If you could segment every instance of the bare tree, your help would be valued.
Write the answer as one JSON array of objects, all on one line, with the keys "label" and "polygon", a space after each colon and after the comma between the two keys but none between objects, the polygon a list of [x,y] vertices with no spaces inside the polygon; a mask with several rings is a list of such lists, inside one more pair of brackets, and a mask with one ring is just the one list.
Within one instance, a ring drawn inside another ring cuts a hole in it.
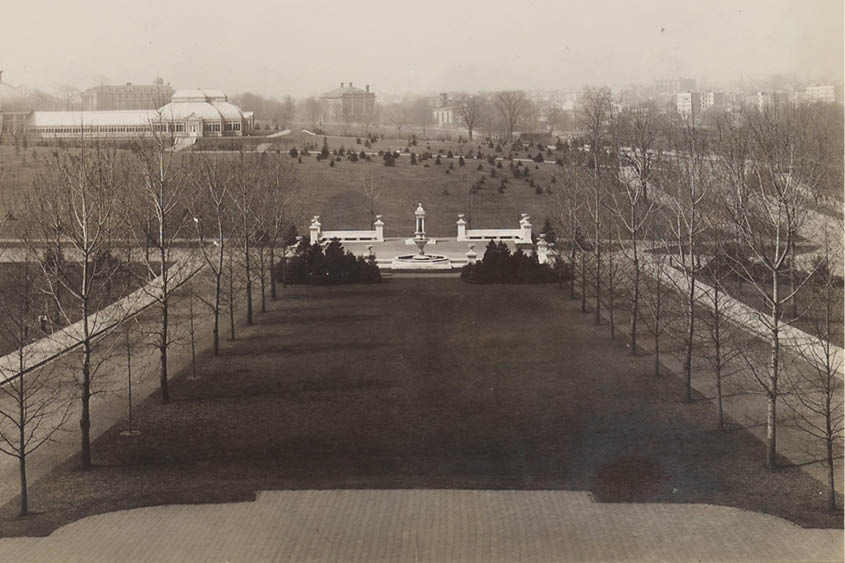
[{"label": "bare tree", "polygon": [[284,126],[289,128],[294,121],[296,116],[296,106],[295,101],[292,96],[288,95],[289,96],[285,96],[283,103],[283,108]]},{"label": "bare tree", "polygon": [[[83,144],[81,149],[65,151],[46,163],[45,173],[37,179],[29,202],[30,216],[33,223],[33,234],[44,240],[55,240],[58,246],[66,245],[75,261],[63,260],[60,253],[40,253],[38,261],[45,283],[45,291],[54,302],[65,325],[79,319],[78,329],[66,331],[65,336],[81,349],[81,373],[77,382],[80,394],[81,468],[91,468],[90,417],[90,398],[98,390],[93,386],[103,359],[97,362],[92,360],[93,351],[104,341],[98,338],[101,333],[119,325],[122,319],[97,313],[111,298],[111,283],[118,271],[120,262],[111,258],[112,231],[117,222],[116,195],[126,188],[125,174],[116,151]],[[33,251],[37,253],[41,250],[33,244]],[[69,303],[61,301],[66,297]]]},{"label": "bare tree", "polygon": [[595,255],[595,324],[601,324],[601,266],[602,232],[601,226],[603,206],[602,194],[603,190],[600,177],[601,160],[600,155],[604,150],[604,141],[608,133],[608,125],[611,119],[611,94],[607,88],[596,89],[586,88],[582,95],[582,104],[580,121],[591,143],[592,170],[591,197],[586,199],[592,219],[594,231],[593,244]]},{"label": "bare tree", "polygon": [[667,261],[664,249],[655,248],[650,260],[650,267],[651,275],[644,285],[644,301],[646,312],[643,316],[643,322],[653,338],[654,376],[660,376],[661,345],[661,338],[669,325],[666,313],[667,297],[668,290],[665,271],[667,267]]},{"label": "bare tree", "polygon": [[493,102],[495,107],[503,120],[507,136],[507,141],[512,143],[514,132],[527,109],[528,105],[528,101],[523,91],[519,90],[507,90],[498,92],[494,95]]},{"label": "bare tree", "polygon": [[68,85],[62,85],[57,89],[56,94],[62,105],[62,109],[66,111],[73,110],[76,105],[80,100],[81,92],[78,88]]},{"label": "bare tree", "polygon": [[735,321],[736,303],[727,293],[725,289],[735,278],[728,253],[736,251],[736,247],[727,240],[725,226],[717,222],[711,224],[711,239],[712,254],[704,272],[711,287],[707,290],[701,304],[701,317],[705,330],[707,345],[703,346],[701,352],[711,367],[714,378],[718,426],[720,430],[725,430],[724,411],[724,385],[726,380],[740,372],[739,363],[742,339]]},{"label": "bare tree", "polygon": [[321,103],[317,98],[312,96],[305,99],[304,103],[305,109],[305,114],[310,122],[313,129],[321,120],[323,107]]},{"label": "bare tree", "polygon": [[422,133],[423,137],[426,137],[426,127],[434,122],[434,117],[432,104],[429,99],[423,98],[418,98],[412,105],[410,109],[410,115],[412,122],[422,127]]},{"label": "bare tree", "polygon": [[277,246],[281,243],[281,269],[282,285],[286,288],[286,263],[291,230],[295,230],[295,220],[302,215],[302,210],[294,206],[300,194],[301,185],[298,178],[296,169],[290,160],[277,160],[272,169],[265,195],[266,199],[265,204],[266,222],[269,241],[269,262],[271,293],[271,300],[277,300],[275,260]]},{"label": "bare tree", "polygon": [[256,207],[261,171],[264,167],[267,159],[267,154],[248,155],[241,151],[233,162],[232,190],[230,194],[232,199],[233,223],[233,234],[238,237],[241,248],[240,260],[244,275],[244,285],[246,300],[246,317],[247,325],[253,325],[253,290],[254,272],[251,261],[253,250],[257,211]]},{"label": "bare tree", "polygon": [[70,401],[66,398],[60,383],[54,378],[51,364],[33,370],[31,363],[36,363],[26,346],[33,335],[30,330],[35,299],[33,293],[34,273],[28,249],[23,266],[23,275],[12,279],[12,286],[0,295],[0,333],[16,347],[16,363],[0,364],[0,390],[11,400],[10,404],[0,401],[0,452],[17,459],[20,479],[20,501],[19,516],[29,514],[29,504],[27,474],[27,457],[53,438],[65,423],[69,415]]},{"label": "bare tree", "polygon": [[784,306],[810,279],[812,272],[797,280],[792,291],[784,293],[781,283],[787,269],[787,262],[792,242],[805,222],[808,205],[807,196],[816,190],[825,157],[825,145],[814,142],[814,134],[804,112],[799,108],[780,108],[773,111],[747,113],[745,117],[751,140],[751,153],[746,178],[738,185],[733,185],[725,196],[726,210],[742,244],[751,253],[751,261],[734,260],[733,265],[737,274],[752,287],[768,312],[758,316],[769,332],[770,356],[768,368],[764,373],[755,366],[748,366],[767,397],[766,466],[773,469],[777,462],[777,399],[781,395],[778,387],[781,369],[781,328],[784,321]]},{"label": "bare tree", "polygon": [[[160,313],[158,332],[158,343],[160,366],[159,373],[161,400],[164,404],[169,401],[168,378],[168,348],[171,340],[170,329],[170,303],[173,291],[185,276],[190,260],[174,260],[174,248],[176,240],[183,235],[190,220],[188,210],[191,204],[187,200],[188,192],[184,169],[174,161],[174,153],[168,150],[173,144],[173,133],[167,133],[164,120],[160,120],[154,127],[152,136],[133,143],[133,150],[137,164],[136,171],[137,199],[132,207],[139,211],[129,219],[136,241],[144,240],[147,245],[152,233],[157,252],[155,258],[146,252],[144,258],[147,277],[153,279],[154,283],[144,285],[145,292],[154,299]],[[154,226],[154,235],[148,227],[150,217]]]},{"label": "bare tree", "polygon": [[622,113],[613,120],[614,135],[622,146],[617,152],[617,157],[621,160],[618,178],[623,190],[610,190],[609,207],[618,224],[619,244],[621,251],[630,264],[630,325],[629,342],[631,354],[637,354],[638,321],[640,314],[640,301],[642,270],[642,242],[649,231],[655,206],[653,202],[648,200],[648,187],[651,182],[655,163],[659,160],[659,152],[655,148],[658,132],[655,106],[646,106],[642,111]]},{"label": "bare tree", "polygon": [[467,129],[469,140],[473,140],[473,131],[480,123],[488,109],[488,102],[485,96],[478,94],[460,94],[455,98],[454,110],[457,115],[461,125]]},{"label": "bare tree", "polygon": [[[214,291],[211,301],[201,300],[212,309],[213,317],[213,346],[214,356],[219,355],[220,320],[223,304],[222,284],[225,273],[224,266],[225,254],[228,248],[226,235],[229,223],[231,200],[229,192],[229,166],[221,158],[203,157],[195,168],[194,181],[198,196],[194,201],[193,216],[201,251],[213,277]],[[207,242],[211,236],[211,245]]]},{"label": "bare tree", "polygon": [[684,284],[676,289],[684,296],[685,328],[682,339],[684,344],[684,402],[692,401],[692,361],[695,342],[695,329],[697,297],[696,278],[702,266],[700,252],[701,238],[707,226],[703,210],[714,175],[712,169],[712,160],[707,153],[702,133],[692,123],[678,131],[674,131],[672,137],[675,154],[670,171],[661,178],[665,192],[674,195],[666,200],[670,210],[666,225],[672,234],[673,244],[669,246],[672,256],[671,265],[682,272]]},{"label": "bare tree", "polygon": [[834,462],[840,452],[843,435],[843,386],[839,374],[844,364],[840,346],[843,341],[841,314],[843,308],[842,295],[842,262],[840,254],[834,249],[833,238],[841,239],[843,233],[841,225],[828,225],[824,227],[823,245],[815,260],[815,274],[807,285],[816,313],[809,318],[812,326],[809,340],[798,347],[798,361],[787,370],[787,385],[790,392],[784,395],[784,402],[794,415],[797,427],[824,446],[824,458],[828,471],[828,509],[834,512],[837,508],[837,499]]},{"label": "bare tree", "polygon": [[363,199],[362,204],[370,219],[371,228],[374,224],[378,213],[378,208],[383,186],[383,179],[375,172],[373,166],[368,166],[360,181]]},{"label": "bare tree", "polygon": [[395,126],[397,131],[397,136],[401,136],[401,129],[409,123],[409,109],[403,103],[393,103],[386,110],[385,115],[389,122]]}]

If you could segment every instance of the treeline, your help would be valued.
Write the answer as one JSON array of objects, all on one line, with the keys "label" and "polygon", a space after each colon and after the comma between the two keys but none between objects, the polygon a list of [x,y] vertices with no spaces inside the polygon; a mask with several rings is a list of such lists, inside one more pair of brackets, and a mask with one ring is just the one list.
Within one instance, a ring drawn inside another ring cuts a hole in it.
[{"label": "treeline", "polygon": [[[557,261],[572,269],[568,292],[599,323],[608,323],[612,337],[621,328],[634,355],[648,345],[658,375],[665,348],[676,348],[682,369],[684,402],[693,401],[693,378],[696,361],[710,367],[717,427],[725,428],[724,400],[726,384],[754,390],[766,400],[766,466],[777,467],[777,429],[787,418],[805,432],[810,444],[819,445],[829,470],[828,507],[837,508],[833,462],[841,453],[842,411],[839,348],[842,344],[842,243],[841,200],[829,197],[843,186],[842,135],[829,124],[831,108],[823,106],[748,108],[718,116],[710,128],[671,118],[649,103],[615,112],[608,89],[585,89],[577,120],[584,134],[575,151],[564,151],[557,164],[558,185],[547,194],[554,217]],[[754,322],[767,336],[752,346],[739,336],[737,325]],[[783,337],[794,324],[810,335],[798,347]],[[752,306],[751,320],[741,307]]]},{"label": "treeline", "polygon": [[[21,515],[28,512],[26,461],[28,454],[49,441],[71,412],[79,412],[81,469],[92,467],[92,396],[109,390],[106,364],[119,351],[131,364],[135,301],[125,300],[122,305],[112,305],[116,297],[143,287],[140,297],[156,314],[140,339],[150,339],[157,350],[160,399],[169,402],[168,354],[175,341],[174,327],[184,322],[193,347],[195,308],[208,310],[213,318],[212,349],[218,355],[224,320],[228,320],[228,338],[235,339],[235,312],[243,309],[248,325],[254,322],[255,309],[265,312],[267,295],[276,300],[280,280],[275,277],[296,239],[295,223],[302,218],[300,185],[295,164],[287,155],[244,153],[232,155],[212,155],[171,152],[172,138],[152,137],[133,142],[129,150],[117,150],[114,145],[93,142],[51,151],[26,198],[25,211],[15,217],[21,238],[20,263],[26,282],[23,290],[0,298],[0,332],[18,351],[17,368],[4,370],[4,390],[15,399],[0,406],[0,450],[17,458],[21,468]],[[78,321],[78,326],[62,337],[80,352],[67,358],[73,378],[57,382],[48,368],[31,371],[30,366],[39,361],[26,346],[31,340]],[[190,279],[188,320],[174,313],[175,292]],[[103,335],[112,335],[125,331],[126,349]]]}]

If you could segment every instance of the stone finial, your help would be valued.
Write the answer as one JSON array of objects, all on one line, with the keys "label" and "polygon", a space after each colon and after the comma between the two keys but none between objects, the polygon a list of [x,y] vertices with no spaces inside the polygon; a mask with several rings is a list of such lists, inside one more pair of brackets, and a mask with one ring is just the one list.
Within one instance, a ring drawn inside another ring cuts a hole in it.
[{"label": "stone finial", "polygon": [[457,241],[463,241],[467,240],[466,232],[467,224],[464,214],[459,214],[457,222]]},{"label": "stone finial", "polygon": [[469,250],[465,255],[467,259],[468,264],[476,264],[478,255],[474,249],[476,244],[469,244]]},{"label": "stone finial", "polygon": [[309,227],[310,235],[310,243],[314,244],[318,243],[320,239],[321,229],[321,224],[319,221],[319,216],[313,216],[311,224]]},{"label": "stone finial", "polygon": [[376,240],[379,242],[384,242],[384,223],[382,219],[382,215],[376,215],[376,221],[373,223],[376,236]]}]

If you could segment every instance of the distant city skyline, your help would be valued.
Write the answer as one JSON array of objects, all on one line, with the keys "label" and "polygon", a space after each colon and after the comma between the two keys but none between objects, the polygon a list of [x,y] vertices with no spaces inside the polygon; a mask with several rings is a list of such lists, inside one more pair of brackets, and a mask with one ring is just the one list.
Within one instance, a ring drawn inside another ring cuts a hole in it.
[{"label": "distant city skyline", "polygon": [[52,1],[34,6],[21,2],[4,8],[4,19],[19,25],[6,25],[0,39],[0,67],[8,84],[54,92],[64,84],[84,89],[100,83],[149,83],[159,75],[177,88],[204,87],[219,88],[231,95],[248,91],[269,97],[318,95],[344,82],[370,86],[377,94],[498,89],[574,89],[589,84],[619,87],[673,77],[694,77],[700,85],[725,86],[742,78],[762,79],[775,74],[792,75],[806,82],[842,82],[843,70],[843,4],[841,0],[816,0],[807,4],[792,0],[720,0],[682,5],[666,0],[600,3],[535,1],[495,4],[473,1],[408,5],[378,0],[352,10],[348,3],[243,1],[236,4],[214,0],[177,2],[154,0],[142,5],[121,0],[84,0],[75,4]]}]

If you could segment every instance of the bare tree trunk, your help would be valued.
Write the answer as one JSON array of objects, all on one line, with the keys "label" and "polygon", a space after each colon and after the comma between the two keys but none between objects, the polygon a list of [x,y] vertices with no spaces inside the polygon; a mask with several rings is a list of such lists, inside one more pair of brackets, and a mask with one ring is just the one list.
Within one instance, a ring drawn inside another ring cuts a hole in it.
[{"label": "bare tree trunk", "polygon": [[598,169],[598,164],[597,157],[595,157],[596,175],[594,187],[595,191],[595,255],[596,266],[595,279],[596,302],[595,319],[595,324],[601,324],[601,264],[600,217],[599,203]]},{"label": "bare tree trunk", "polygon": [[[82,343],[83,345],[82,381],[81,400],[82,405],[80,417],[81,443],[81,469],[86,470],[91,469],[90,424],[91,425],[90,419],[91,375],[90,371],[91,363],[91,349],[89,339],[86,329],[86,336]],[[87,325],[87,321],[82,324]]]},{"label": "bare tree trunk", "polygon": [[570,278],[570,299],[574,300],[576,296],[575,285],[576,281],[577,259],[576,250],[573,242],[573,247],[571,251],[570,263],[571,267]]},{"label": "bare tree trunk", "polygon": [[235,333],[234,306],[234,276],[233,259],[230,252],[229,261],[229,298],[228,303],[230,322],[230,338],[233,342],[236,338]]},{"label": "bare tree trunk", "polygon": [[245,260],[244,267],[246,279],[246,292],[247,310],[246,315],[247,325],[253,325],[253,310],[252,287],[252,280],[250,262],[250,248],[247,235],[245,235],[244,256]]},{"label": "bare tree trunk", "polygon": [[264,247],[260,245],[259,250],[259,260],[260,282],[260,292],[261,294],[260,299],[261,307],[260,309],[262,313],[266,313],[266,298],[265,277],[266,267],[264,256]]},{"label": "bare tree trunk", "polygon": [[162,403],[167,404],[169,401],[168,376],[168,343],[169,321],[169,313],[168,298],[163,298],[161,303],[162,315],[162,323],[159,346],[160,354],[160,377],[161,399]]},{"label": "bare tree trunk", "polygon": [[776,466],[776,413],[778,389],[779,355],[779,303],[777,274],[775,270],[773,280],[772,328],[771,333],[771,355],[769,381],[767,392],[767,425],[766,448],[766,467],[773,470]]},{"label": "bare tree trunk", "polygon": [[194,307],[194,293],[192,288],[189,294],[189,326],[191,350],[191,363],[192,377],[196,379],[196,351],[195,338],[196,332],[195,328]]},{"label": "bare tree trunk", "polygon": [[270,282],[271,294],[271,300],[274,301],[278,299],[276,284],[277,283],[275,269],[275,242],[270,246],[269,255]]},{"label": "bare tree trunk", "polygon": [[659,270],[656,277],[656,288],[655,319],[654,344],[654,376],[660,376],[660,346],[661,324],[660,326],[662,311],[662,270]]},{"label": "bare tree trunk", "polygon": [[587,313],[587,307],[586,303],[587,297],[586,264],[586,253],[583,251],[581,251],[581,313]]},{"label": "bare tree trunk", "polygon": [[685,340],[684,380],[684,402],[692,402],[691,376],[695,321],[695,311],[694,307],[695,297],[695,276],[690,272],[688,277],[689,281],[689,288],[687,298],[687,328]]},{"label": "bare tree trunk", "polygon": [[[18,397],[18,426],[19,434],[18,438],[19,442],[18,452],[20,481],[20,504],[19,517],[28,514],[28,492],[26,470],[26,435],[25,431],[26,425],[25,378],[22,374],[18,379],[19,384]],[[23,374],[24,357],[22,346],[19,351],[19,372]]]},{"label": "bare tree trunk", "polygon": [[830,511],[837,511],[837,504],[835,482],[834,455],[831,423],[830,416],[830,409],[828,409],[828,414],[826,418],[826,424],[828,432],[828,439],[826,440],[827,452],[828,478],[829,484],[828,507]]},{"label": "bare tree trunk", "polygon": [[637,335],[638,327],[639,305],[640,279],[640,272],[639,259],[636,254],[636,242],[634,248],[634,276],[632,292],[631,309],[630,348],[630,352],[633,356],[637,354]]},{"label": "bare tree trunk", "polygon": [[714,356],[714,372],[716,380],[716,392],[718,421],[719,429],[724,431],[724,412],[723,407],[722,374],[721,325],[722,320],[721,315],[721,306],[718,285],[720,282],[717,280],[714,284],[714,326],[713,338]]}]

